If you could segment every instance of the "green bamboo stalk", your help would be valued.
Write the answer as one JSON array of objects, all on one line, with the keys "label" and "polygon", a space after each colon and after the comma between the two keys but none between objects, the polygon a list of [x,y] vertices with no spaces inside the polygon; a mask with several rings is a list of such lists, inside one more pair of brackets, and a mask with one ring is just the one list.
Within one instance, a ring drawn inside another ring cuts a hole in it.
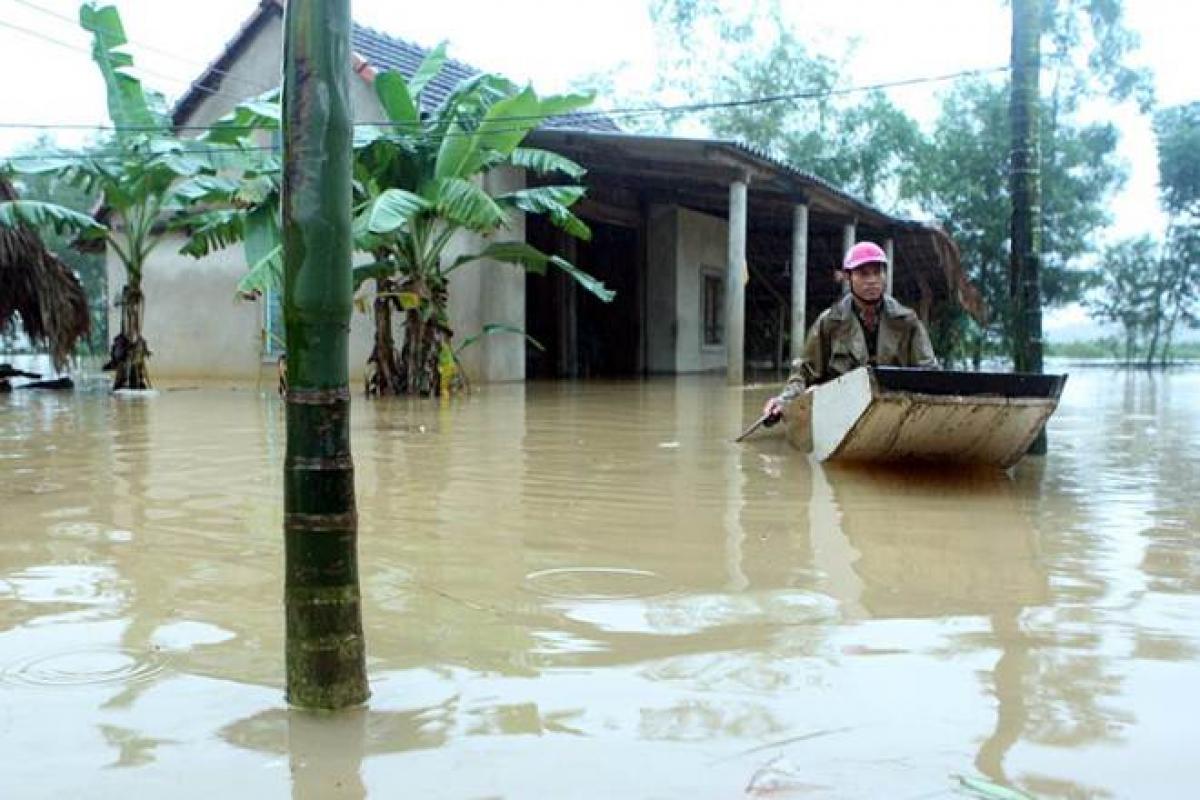
[{"label": "green bamboo stalk", "polygon": [[357,562],[357,523],[349,429],[348,335],[352,304],[350,45],[349,0],[289,0],[286,7],[284,48],[282,229],[284,261],[283,305],[287,348],[287,445],[285,469],[286,633],[287,699],[292,705],[333,710],[359,704],[368,698]]},{"label": "green bamboo stalk", "polygon": [[[1040,46],[1043,0],[1013,0],[1012,11],[1013,26],[1011,52],[1011,92],[1010,109],[1012,144],[1010,163],[1010,191],[1012,202],[1010,268],[1010,298],[1012,313],[1012,352],[1015,371],[1039,373],[1043,371],[1042,310],[1040,289],[1042,224],[1040,158]],[[1030,448],[1030,453],[1043,453],[1047,450],[1044,430]]]}]

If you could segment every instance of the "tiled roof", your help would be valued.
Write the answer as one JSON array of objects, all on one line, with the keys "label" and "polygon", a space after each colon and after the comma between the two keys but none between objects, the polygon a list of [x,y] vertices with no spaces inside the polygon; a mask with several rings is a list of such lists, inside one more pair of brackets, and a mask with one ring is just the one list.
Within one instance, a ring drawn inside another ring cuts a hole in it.
[{"label": "tiled roof", "polygon": [[[378,71],[395,70],[410,78],[430,51],[413,43],[382,33],[370,28],[354,24],[351,35],[352,49]],[[482,71],[458,61],[447,59],[438,75],[427,84],[422,94],[422,107],[430,110],[437,107],[463,80],[479,75]],[[548,120],[545,127],[615,132],[620,129],[610,120],[595,114],[570,114]]]},{"label": "tiled roof", "polygon": [[[267,20],[282,16],[282,4],[277,0],[261,0],[258,10],[243,26],[209,67],[189,88],[175,105],[172,116],[177,125],[183,123],[201,100],[221,86],[221,78]],[[414,73],[429,51],[415,44],[354,23],[351,35],[352,50],[370,67],[377,71],[396,70],[409,77]],[[448,58],[439,74],[427,84],[422,94],[422,105],[427,109],[436,108],[463,80],[482,73],[479,69]],[[543,126],[549,128],[615,132],[620,129],[610,120],[597,114],[566,114],[552,119]]]}]

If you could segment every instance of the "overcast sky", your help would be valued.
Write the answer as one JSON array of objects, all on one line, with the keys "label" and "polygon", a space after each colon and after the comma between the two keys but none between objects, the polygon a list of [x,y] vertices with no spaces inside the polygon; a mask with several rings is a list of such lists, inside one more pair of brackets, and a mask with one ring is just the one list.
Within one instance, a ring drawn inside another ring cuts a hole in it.
[{"label": "overcast sky", "polygon": [[[386,0],[352,0],[353,13],[357,22],[426,46],[448,39],[453,58],[533,84],[541,91],[562,91],[577,77],[627,64],[627,80],[651,83],[654,46],[646,0],[448,0],[418,4]],[[850,53],[846,81],[861,85],[1007,64],[1011,13],[1002,0],[781,0],[786,12],[812,50],[841,59]],[[77,24],[77,0],[0,0],[0,148],[1,155],[35,138],[40,131],[24,124],[91,125],[106,123],[103,86],[90,59],[90,40]],[[131,41],[130,48],[145,84],[175,99],[216,55],[258,5],[258,0],[116,0]],[[1160,103],[1170,105],[1199,99],[1200,51],[1193,40],[1200,29],[1200,5],[1186,0],[1124,0],[1129,24],[1143,39],[1135,61],[1154,70]],[[1157,212],[1154,144],[1148,121],[1127,107],[1096,107],[1092,113],[1114,120],[1122,130],[1121,154],[1131,168],[1130,182],[1114,203],[1113,236],[1158,231],[1162,224]],[[889,90],[893,100],[926,124],[936,111],[938,84]],[[58,132],[66,142],[80,142],[83,132]]]}]

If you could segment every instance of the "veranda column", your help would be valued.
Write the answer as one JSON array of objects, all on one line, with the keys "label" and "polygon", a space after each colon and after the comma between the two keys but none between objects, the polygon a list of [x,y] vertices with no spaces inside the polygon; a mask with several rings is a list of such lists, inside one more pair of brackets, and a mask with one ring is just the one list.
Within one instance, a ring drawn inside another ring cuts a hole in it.
[{"label": "veranda column", "polygon": [[894,239],[890,237],[885,240],[884,247],[885,253],[887,258],[888,268],[886,272],[886,294],[893,295],[895,266],[894,259]]},{"label": "veranda column", "polygon": [[[857,241],[856,222],[853,220],[845,224],[843,231],[843,238],[842,257],[844,257]],[[848,280],[843,280],[842,287],[843,294],[849,293],[850,284]],[[841,260],[836,266],[837,270],[841,268]]]},{"label": "veranda column", "polygon": [[746,253],[747,197],[748,176],[743,176],[730,184],[728,232],[728,258],[726,282],[726,312],[727,380],[730,385],[742,385],[744,377],[745,279],[747,272]]},{"label": "veranda column", "polygon": [[792,360],[802,357],[806,328],[807,279],[808,265],[807,255],[808,225],[808,205],[800,202],[793,209],[792,275],[792,290],[790,354]]}]

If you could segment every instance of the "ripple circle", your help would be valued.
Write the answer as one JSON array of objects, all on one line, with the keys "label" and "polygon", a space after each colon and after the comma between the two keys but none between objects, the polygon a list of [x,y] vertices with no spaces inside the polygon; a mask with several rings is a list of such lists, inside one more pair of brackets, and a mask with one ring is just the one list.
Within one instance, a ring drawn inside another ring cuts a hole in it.
[{"label": "ripple circle", "polygon": [[31,657],[4,667],[0,672],[0,683],[37,687],[66,687],[134,683],[150,680],[165,668],[165,659],[157,653],[115,648],[87,648]]},{"label": "ripple circle", "polygon": [[526,585],[535,593],[556,598],[582,600],[608,600],[655,596],[667,593],[669,588],[663,578],[655,572],[640,569],[613,567],[565,567],[541,570],[528,574],[525,578]]}]

